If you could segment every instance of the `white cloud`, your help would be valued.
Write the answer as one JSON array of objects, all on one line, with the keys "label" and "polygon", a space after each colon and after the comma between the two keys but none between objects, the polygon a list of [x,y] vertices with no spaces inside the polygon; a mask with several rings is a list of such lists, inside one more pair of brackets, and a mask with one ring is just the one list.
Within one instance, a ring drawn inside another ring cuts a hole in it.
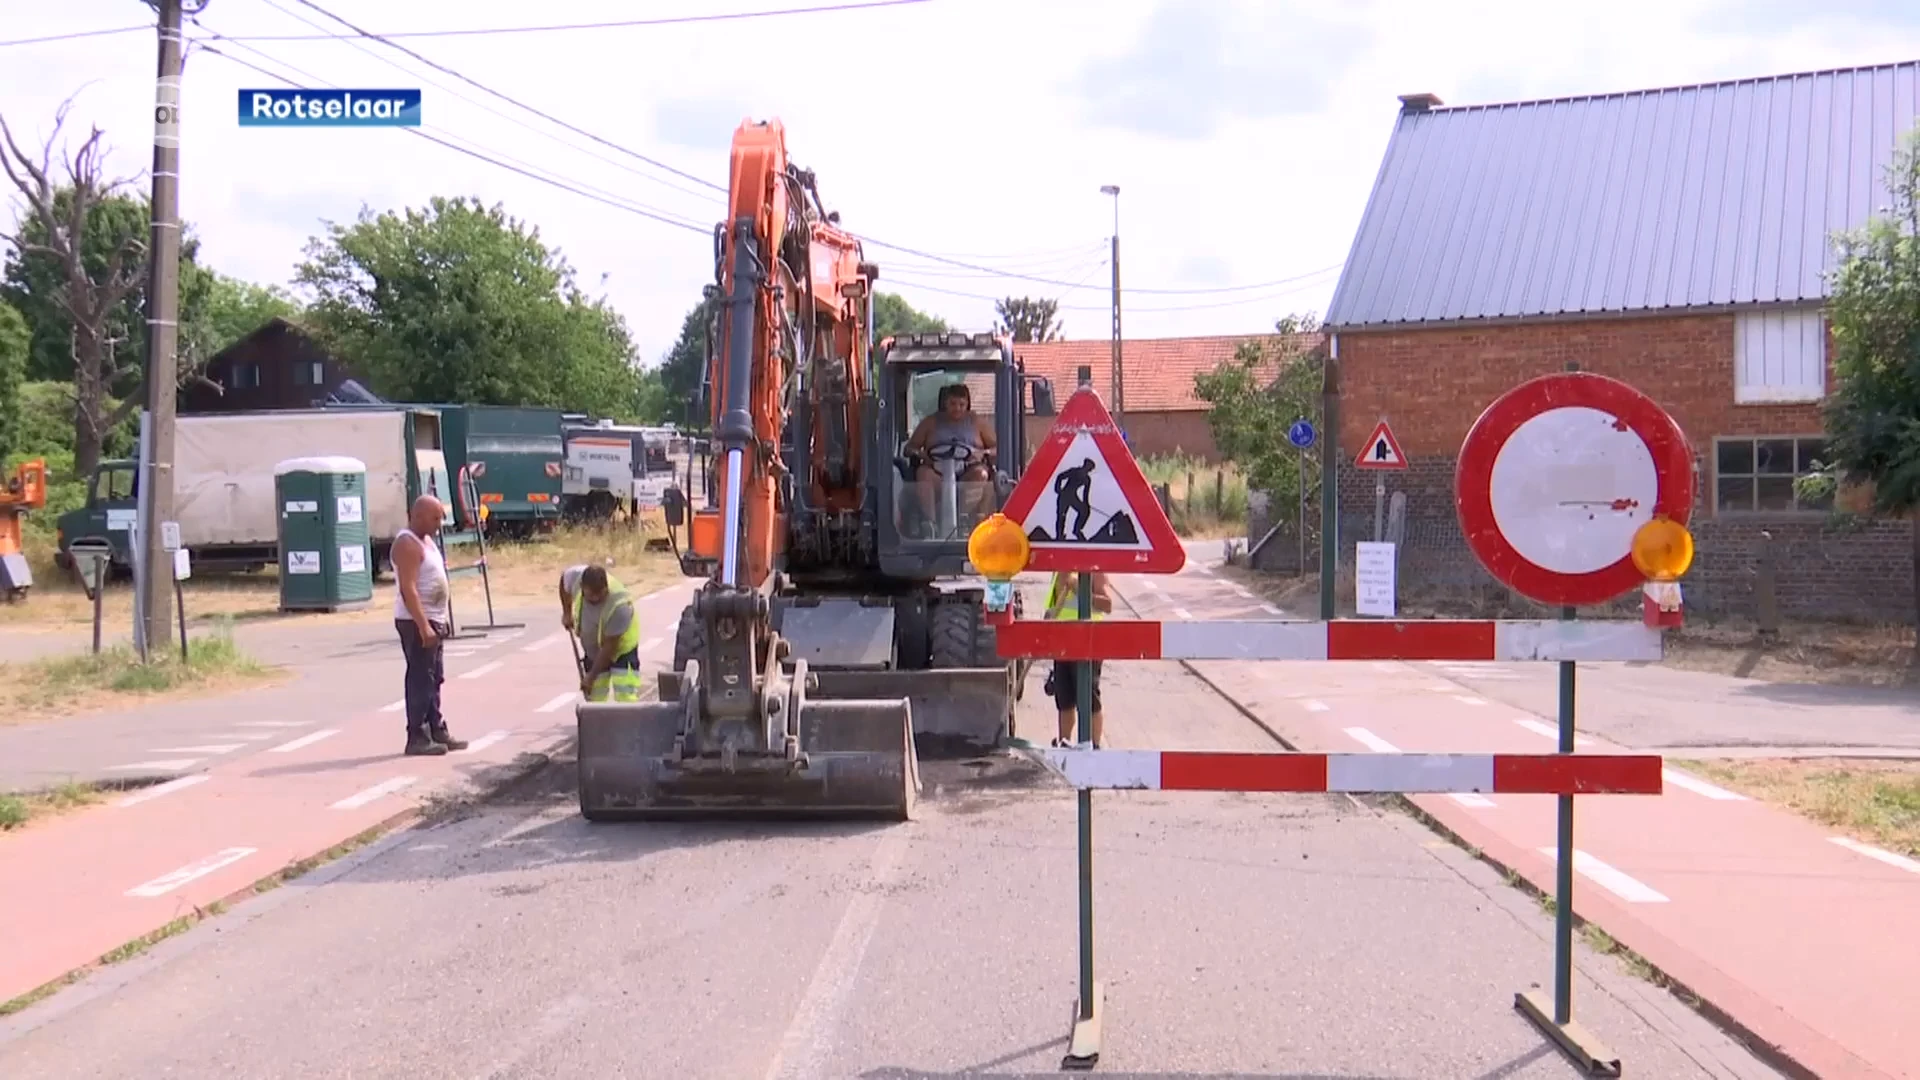
[{"label": "white cloud", "polygon": [[[363,203],[382,210],[458,193],[501,202],[564,250],[590,288],[602,279],[649,358],[664,352],[712,269],[709,230],[722,211],[720,194],[637,161],[628,150],[724,184],[726,143],[742,115],[782,118],[796,163],[816,170],[825,200],[853,230],[887,242],[1085,287],[1071,290],[979,273],[872,246],[884,282],[919,307],[972,327],[991,322],[991,301],[954,295],[1060,295],[1071,336],[1104,333],[1112,205],[1098,187],[1119,183],[1127,333],[1140,336],[1257,331],[1287,310],[1323,310],[1335,280],[1328,272],[1290,287],[1201,295],[1146,295],[1135,288],[1200,289],[1304,277],[1344,259],[1403,93],[1430,90],[1452,103],[1616,90],[1920,56],[1920,25],[1899,2],[1780,4],[1765,18],[1741,18],[1731,0],[1636,0],[1600,8],[1510,0],[1456,3],[1368,0],[1329,30],[1326,4],[1131,0],[935,0],[890,9],[580,33],[402,40],[423,55],[625,148],[625,152],[561,130],[469,85],[370,42],[260,42],[254,46],[299,81],[359,88],[421,86],[426,130],[693,224],[677,229],[551,187],[396,131],[239,129],[235,91],[275,83],[213,54],[192,55],[184,87],[183,209],[216,267],[263,281],[285,281],[321,217],[349,221]],[[154,60],[151,33],[0,49],[0,112],[26,136],[43,130],[59,100],[83,86],[73,122],[105,128],[122,172],[146,168]],[[578,22],[775,8],[793,0],[680,0],[636,7],[612,0],[529,7],[500,0],[317,0],[323,7],[374,31]],[[223,35],[297,34],[341,29],[293,0],[214,0],[200,20]],[[11,12],[0,39],[139,23],[145,8],[122,0],[72,0]],[[1115,102],[1139,113],[1130,127]]]}]

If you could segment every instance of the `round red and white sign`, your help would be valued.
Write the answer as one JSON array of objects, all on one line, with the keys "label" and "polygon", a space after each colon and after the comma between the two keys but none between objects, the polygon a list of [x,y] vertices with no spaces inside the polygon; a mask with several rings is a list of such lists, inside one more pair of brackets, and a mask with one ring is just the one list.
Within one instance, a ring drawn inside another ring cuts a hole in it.
[{"label": "round red and white sign", "polygon": [[1654,401],[1624,382],[1591,373],[1571,372],[1536,378],[1502,395],[1484,411],[1466,437],[1456,468],[1456,505],[1469,548],[1495,578],[1522,595],[1542,603],[1564,606],[1600,604],[1640,586],[1644,579],[1630,555],[1633,533],[1657,514],[1685,525],[1695,497],[1692,453],[1677,422]]}]

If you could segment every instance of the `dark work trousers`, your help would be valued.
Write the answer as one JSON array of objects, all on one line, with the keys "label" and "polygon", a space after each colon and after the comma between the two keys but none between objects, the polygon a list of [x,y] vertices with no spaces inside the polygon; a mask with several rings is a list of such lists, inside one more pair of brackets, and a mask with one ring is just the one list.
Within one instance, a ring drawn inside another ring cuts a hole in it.
[{"label": "dark work trousers", "polygon": [[431,648],[423,647],[417,623],[409,619],[396,621],[396,627],[402,644],[405,663],[405,710],[408,732],[424,736],[445,724],[440,709],[440,689],[444,679],[444,641],[451,628],[438,623],[431,624],[441,641]]}]

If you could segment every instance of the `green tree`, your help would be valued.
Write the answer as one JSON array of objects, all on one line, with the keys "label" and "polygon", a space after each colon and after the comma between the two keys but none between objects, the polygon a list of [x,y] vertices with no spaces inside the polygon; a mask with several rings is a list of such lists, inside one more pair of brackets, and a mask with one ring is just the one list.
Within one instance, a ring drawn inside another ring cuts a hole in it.
[{"label": "green tree", "polygon": [[[1831,497],[1841,485],[1870,489],[1872,510],[1885,515],[1912,516],[1920,507],[1920,127],[1906,136],[1886,173],[1891,202],[1887,213],[1873,217],[1862,228],[1836,237],[1837,265],[1833,272],[1827,312],[1834,345],[1834,387],[1824,410],[1828,458],[1814,475],[1800,481],[1800,496],[1808,501]],[[1920,571],[1920,520],[1915,521],[1913,559]],[[1920,624],[1920,591],[1916,592],[1916,622]]]},{"label": "green tree", "polygon": [[23,317],[10,305],[0,301],[0,464],[26,446],[20,437],[22,424],[21,397],[31,339],[30,332]]},{"label": "green tree", "polygon": [[1322,356],[1318,347],[1310,344],[1319,325],[1316,316],[1289,315],[1275,322],[1276,337],[1243,341],[1236,348],[1235,355],[1212,370],[1195,375],[1195,392],[1210,405],[1208,420],[1218,451],[1246,474],[1250,488],[1269,492],[1275,499],[1298,499],[1303,482],[1311,489],[1313,477],[1301,475],[1302,456],[1289,442],[1286,431],[1298,419],[1316,420],[1319,414]]},{"label": "green tree", "polygon": [[[693,306],[684,317],[679,336],[658,367],[658,380],[661,390],[663,419],[681,422],[694,429],[703,429],[708,426],[708,405],[699,396],[709,358],[709,343],[715,328],[714,321],[720,308],[718,297],[704,297]],[[676,406],[680,411],[680,415],[672,415]]]},{"label": "green tree", "polygon": [[262,286],[213,271],[196,268],[204,286],[192,312],[183,312],[178,349],[181,364],[203,372],[206,363],[220,351],[273,318],[299,319],[301,306],[283,289],[277,286]]},{"label": "green tree", "polygon": [[357,365],[381,395],[396,400],[460,403],[536,405],[609,415],[637,408],[641,381],[626,323],[601,300],[589,300],[577,286],[574,269],[529,226],[473,199],[434,197],[426,208],[377,214],[364,207],[354,225],[329,224],[326,236],[312,238],[294,280],[313,294],[304,320],[335,353]]},{"label": "green tree", "polygon": [[1007,297],[994,303],[1000,332],[1010,334],[1016,343],[1057,341],[1064,329],[1058,318],[1058,300],[1047,298]]},{"label": "green tree", "polygon": [[945,332],[951,328],[945,320],[917,311],[898,294],[876,291],[873,299],[874,325],[874,337],[876,342],[887,337],[905,334]]}]

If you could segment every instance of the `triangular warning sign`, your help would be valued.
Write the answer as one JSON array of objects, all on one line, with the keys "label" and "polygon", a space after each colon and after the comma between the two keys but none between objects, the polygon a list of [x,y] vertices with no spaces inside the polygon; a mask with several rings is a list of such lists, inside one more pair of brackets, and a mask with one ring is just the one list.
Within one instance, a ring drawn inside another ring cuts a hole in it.
[{"label": "triangular warning sign", "polygon": [[1364,444],[1355,462],[1356,468],[1383,470],[1406,470],[1409,466],[1406,458],[1386,421],[1382,420],[1377,425]]},{"label": "triangular warning sign", "polygon": [[1003,514],[1023,527],[1031,544],[1030,569],[1038,571],[1093,571],[1139,573],[1175,573],[1185,565],[1185,549],[1111,416],[1092,389],[1082,387],[1069,398],[1004,505]]}]

